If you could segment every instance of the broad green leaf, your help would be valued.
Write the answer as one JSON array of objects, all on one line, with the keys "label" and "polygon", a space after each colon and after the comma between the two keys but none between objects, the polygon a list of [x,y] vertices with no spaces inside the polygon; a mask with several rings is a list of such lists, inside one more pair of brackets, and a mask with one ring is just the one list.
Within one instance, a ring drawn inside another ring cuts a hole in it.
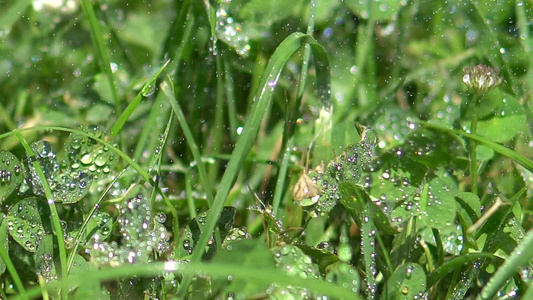
[{"label": "broad green leaf", "polygon": [[410,133],[418,127],[417,123],[418,119],[412,111],[399,108],[399,107],[394,106],[392,107],[386,107],[382,109],[379,115],[373,124],[373,128],[378,134],[380,138],[379,148],[388,150],[402,144]]},{"label": "broad green leaf", "polygon": [[[248,267],[257,268],[263,270],[274,270],[275,268],[274,260],[272,254],[263,242],[249,239],[251,240],[243,240],[230,243],[223,249],[214,256],[212,261],[215,263],[232,263],[236,268],[241,267]],[[225,287],[225,292],[233,294],[237,298],[249,298],[267,289],[269,285],[269,282],[258,283],[240,279],[229,281],[229,286]]]},{"label": "broad green leaf", "polygon": [[[285,245],[277,247],[272,250],[276,267],[280,271],[289,276],[293,276],[301,278],[318,278],[319,275],[318,266],[312,262],[311,258],[303,253],[299,248],[293,245]],[[269,289],[272,293],[272,297],[277,298],[294,297],[294,299],[301,299],[309,296],[309,291],[304,288],[290,285],[286,285],[281,282],[277,283],[272,283]]]},{"label": "broad green leaf", "polygon": [[[92,176],[82,170],[72,170],[67,168],[64,172],[60,172],[60,167],[54,150],[49,142],[45,141],[37,141],[31,144],[31,146],[42,169],[55,201],[67,204],[75,203],[81,200],[87,194],[92,182]],[[44,195],[45,193],[42,183],[37,171],[32,162],[33,158],[27,153],[24,162],[26,174],[26,179],[33,192],[37,195]]]},{"label": "broad green leaf", "polygon": [[[74,171],[83,171],[88,173],[95,178],[109,174],[114,169],[118,162],[118,156],[115,152],[110,150],[107,146],[101,144],[95,140],[79,133],[72,133],[67,140],[65,147],[65,152],[62,163],[66,169]],[[107,135],[105,130],[100,126],[96,125],[82,126],[80,130],[86,133],[90,136],[102,139],[113,144],[113,139]]]},{"label": "broad green leaf", "polygon": [[11,152],[0,150],[0,204],[21,184],[23,177],[22,167],[20,162]]},{"label": "broad green leaf", "polygon": [[361,287],[361,280],[357,269],[347,263],[339,261],[327,267],[325,281],[336,283],[339,287],[347,289],[354,293],[358,293]]},{"label": "broad green leaf", "polygon": [[407,263],[398,267],[390,278],[388,279],[382,299],[415,299],[423,298],[426,287],[426,276],[423,268],[419,265],[415,263]]},{"label": "broad green leaf", "polygon": [[435,177],[417,188],[415,192],[407,195],[406,199],[403,201],[392,211],[391,216],[394,219],[401,219],[405,220],[412,216],[416,216],[418,225],[426,226],[434,228],[444,228],[451,225],[454,220],[456,212],[456,205],[454,197],[457,188],[450,178],[442,177]]},{"label": "broad green leaf", "polygon": [[16,203],[10,207],[7,217],[4,220],[6,223],[8,231],[12,238],[25,249],[31,252],[35,252],[45,234],[50,231],[49,218],[50,215],[49,210],[44,200],[36,197],[28,197]]}]

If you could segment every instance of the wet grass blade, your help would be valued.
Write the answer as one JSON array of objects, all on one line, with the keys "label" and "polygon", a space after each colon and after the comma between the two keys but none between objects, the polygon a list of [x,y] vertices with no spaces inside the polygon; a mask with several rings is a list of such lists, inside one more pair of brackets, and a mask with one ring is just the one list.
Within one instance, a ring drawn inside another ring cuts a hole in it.
[{"label": "wet grass blade", "polygon": [[104,73],[105,74],[110,85],[112,94],[113,100],[115,104],[115,108],[117,112],[121,110],[120,103],[120,99],[119,99],[113,73],[111,69],[111,62],[109,54],[109,50],[104,42],[103,37],[103,33],[90,0],[81,0],[81,5],[88,22],[90,30],[93,43],[96,49],[96,53],[99,60]]},{"label": "wet grass blade", "polygon": [[[15,287],[18,291],[21,298],[22,299],[29,299],[29,297],[27,296],[25,288],[19,275],[9,255],[7,247],[5,248],[1,246],[0,247],[0,257],[3,261],[13,281]],[[0,229],[4,230],[6,229],[5,224],[0,225]],[[5,218],[1,222],[5,222]]]},{"label": "wet grass blade", "polygon": [[[58,212],[56,208],[54,198],[48,182],[45,176],[41,166],[36,158],[36,155],[19,130],[15,130],[14,133],[27,153],[32,158],[32,164],[41,182],[50,211],[52,230],[57,240],[57,243],[59,255],[59,261],[61,269],[61,278],[67,278],[67,258],[63,230],[61,226],[61,223]],[[63,288],[62,295],[64,298],[68,298],[67,290]]]},{"label": "wet grass blade", "polygon": [[2,8],[3,13],[0,16],[0,31],[5,30],[10,30],[13,26],[19,17],[21,17],[28,8],[32,3],[34,1],[28,0],[20,0],[11,2],[14,3],[8,8]]},{"label": "wet grass blade", "polygon": [[468,253],[470,254],[465,254],[452,259],[444,263],[435,270],[435,271],[428,275],[427,281],[427,285],[428,289],[445,277],[450,273],[466,263],[474,261],[481,258],[498,258],[492,254],[488,253]]},{"label": "wet grass blade", "polygon": [[173,110],[184,133],[187,142],[193,155],[196,164],[198,168],[200,178],[204,186],[208,201],[210,208],[213,204],[213,189],[208,177],[205,165],[202,160],[202,157],[197,144],[195,141],[194,136],[188,124],[184,114],[179,105],[176,98],[175,99],[173,88],[172,89],[173,84],[170,78],[166,78],[168,79],[160,85],[163,92],[166,96]]},{"label": "wet grass blade", "polygon": [[142,100],[144,98],[154,90],[155,90],[156,82],[157,79],[165,69],[168,65],[170,61],[167,61],[152,77],[143,87],[139,92],[134,99],[126,108],[119,117],[112,127],[110,131],[112,136],[116,136],[122,129],[127,120],[138,106]]},{"label": "wet grass blade", "polygon": [[[228,194],[240,170],[242,164],[251,148],[258,131],[266,110],[270,103],[274,89],[277,83],[280,74],[285,65],[293,54],[300,49],[301,45],[309,44],[313,51],[317,76],[318,97],[325,103],[330,103],[330,81],[329,64],[325,50],[317,43],[315,39],[308,35],[300,33],[293,33],[282,42],[275,51],[269,62],[259,85],[259,89],[256,94],[256,99],[248,117],[241,136],[236,145],[223,176],[212,206],[207,218],[204,230],[201,234],[191,258],[191,262],[198,262],[201,258],[208,241],[215,227],[218,218],[221,212]],[[184,297],[187,292],[188,287],[192,279],[192,274],[188,274],[184,278],[178,292],[178,297]]]}]

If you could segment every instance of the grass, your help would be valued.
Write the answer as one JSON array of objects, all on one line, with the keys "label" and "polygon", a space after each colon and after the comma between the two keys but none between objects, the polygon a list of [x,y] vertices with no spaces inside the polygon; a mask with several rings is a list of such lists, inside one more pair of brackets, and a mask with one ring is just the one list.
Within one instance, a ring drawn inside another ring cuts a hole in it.
[{"label": "grass", "polygon": [[239,299],[295,299],[325,296],[335,299],[464,299],[527,298],[533,295],[531,268],[533,170],[531,92],[532,74],[530,21],[533,5],[524,2],[440,1],[333,1],[303,0],[161,1],[123,3],[119,1],[64,1],[60,7],[28,1],[0,1],[0,94],[0,197],[2,204],[0,223],[0,298],[120,299],[125,298],[195,299],[232,297]]}]

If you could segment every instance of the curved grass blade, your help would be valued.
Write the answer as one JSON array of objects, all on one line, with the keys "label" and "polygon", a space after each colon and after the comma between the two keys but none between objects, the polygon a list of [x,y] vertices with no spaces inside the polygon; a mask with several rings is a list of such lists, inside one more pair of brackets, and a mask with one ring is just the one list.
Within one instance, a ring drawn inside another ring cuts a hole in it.
[{"label": "curved grass blade", "polygon": [[[352,299],[357,300],[361,299],[358,295],[347,289],[339,288],[336,284],[321,280],[306,278],[301,278],[297,276],[289,276],[276,270],[266,270],[241,266],[236,269],[234,265],[225,263],[190,263],[182,264],[173,261],[164,263],[138,264],[125,265],[120,268],[108,268],[87,272],[81,275],[76,276],[72,276],[67,279],[62,279],[58,282],[53,282],[44,287],[51,291],[59,287],[66,288],[76,282],[105,281],[128,277],[134,275],[139,277],[160,276],[170,273],[194,275],[200,273],[212,276],[223,277],[232,277],[250,282],[275,282],[295,286],[304,287],[317,294],[330,296],[333,299]],[[27,291],[27,295],[32,299],[42,294],[42,290],[39,286],[35,286]],[[14,299],[25,299],[20,295],[11,298]]]},{"label": "curved grass blade", "polygon": [[[330,81],[329,64],[325,50],[318,43],[312,36],[300,33],[293,33],[284,40],[276,49],[269,62],[259,85],[259,89],[256,94],[256,100],[253,105],[244,128],[241,136],[237,143],[229,161],[227,168],[222,178],[219,189],[216,195],[212,206],[207,218],[205,228],[201,235],[191,258],[192,263],[200,261],[209,238],[215,227],[218,218],[222,210],[227,196],[240,169],[242,164],[251,148],[254,140],[257,134],[265,112],[271,100],[275,85],[283,68],[290,58],[302,45],[309,44],[313,51],[317,77],[318,96],[329,107],[330,99]],[[192,278],[192,274],[186,274],[178,291],[178,297],[184,297]]]},{"label": "curved grass blade", "polygon": [[[294,120],[301,104],[307,80],[308,68],[311,51],[309,45],[305,45],[305,47],[298,86],[296,101],[291,101],[287,110],[286,119],[281,149],[284,149],[282,159],[277,176],[276,185],[272,202],[273,204],[273,215],[276,216],[282,199],[283,193],[286,188],[285,181],[287,177],[290,155],[294,143],[293,136],[294,128],[293,124],[295,124]],[[307,30],[307,34],[312,35],[315,23],[317,0],[311,0],[309,4],[309,17]]]}]

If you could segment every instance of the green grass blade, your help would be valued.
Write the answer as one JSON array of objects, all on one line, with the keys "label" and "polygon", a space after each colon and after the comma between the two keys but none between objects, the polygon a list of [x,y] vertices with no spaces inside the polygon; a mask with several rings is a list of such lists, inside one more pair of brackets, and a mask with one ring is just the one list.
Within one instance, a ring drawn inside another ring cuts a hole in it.
[{"label": "green grass blade", "polygon": [[506,260],[491,278],[480,294],[476,299],[493,299],[497,293],[504,285],[507,280],[508,280],[515,274],[533,258],[533,230],[529,230],[526,235]]},{"label": "green grass blade", "polygon": [[[257,134],[265,112],[271,100],[272,95],[280,74],[283,68],[292,55],[304,44],[310,44],[313,51],[317,73],[317,78],[318,94],[321,100],[329,106],[330,100],[330,82],[329,63],[324,49],[317,43],[315,39],[308,35],[300,33],[293,33],[282,42],[275,51],[270,60],[266,68],[257,92],[255,101],[248,117],[241,136],[237,143],[230,159],[226,170],[222,178],[221,183],[206,221],[206,224],[193,253],[191,259],[192,263],[200,261],[209,238],[214,230],[216,223],[224,205],[227,196],[240,169],[243,162],[251,148],[254,140]],[[185,276],[178,292],[178,297],[184,297],[192,278],[192,274]]]},{"label": "green grass blade", "polygon": [[[29,299],[24,286],[18,273],[10,257],[8,252],[4,247],[0,247],[0,257],[3,261],[6,266],[6,268],[11,276],[15,286],[19,293],[21,299]],[[5,223],[5,219],[1,221]]]},{"label": "green grass blade", "polygon": [[112,127],[110,131],[112,136],[116,136],[121,130],[128,119],[143,99],[144,98],[155,89],[156,81],[157,79],[165,69],[168,65],[170,61],[167,61],[142,88],[134,99],[126,108],[119,117]]},{"label": "green grass blade", "polygon": [[481,258],[498,258],[492,254],[488,253],[468,253],[470,254],[465,254],[454,258],[446,262],[437,268],[435,271],[428,275],[427,280],[427,287],[429,288],[438,282],[450,273],[466,263],[474,261]]},{"label": "green grass blade", "polygon": [[124,167],[121,172],[115,176],[106,189],[100,196],[89,212],[78,232],[75,239],[74,246],[69,250],[71,250],[70,254],[68,258],[67,268],[67,272],[70,272],[76,254],[80,245],[85,234],[85,231],[91,219],[96,211],[100,206],[104,198],[109,192],[113,187],[113,186],[124,173],[128,169]]},{"label": "green grass blade", "polygon": [[213,203],[213,189],[208,177],[205,165],[191,130],[187,123],[185,116],[178,103],[174,95],[173,89],[171,88],[172,82],[170,78],[167,78],[168,81],[166,81],[161,84],[161,88],[168,100],[184,133],[186,139],[195,160],[195,162],[198,168],[200,178],[204,186],[204,187],[210,208]]},{"label": "green grass blade", "polygon": [[81,5],[90,27],[91,37],[95,46],[97,55],[104,73],[105,74],[110,85],[112,94],[113,100],[115,104],[115,109],[117,112],[121,110],[120,104],[120,100],[118,96],[113,73],[111,69],[111,62],[108,49],[104,42],[103,38],[103,34],[98,20],[90,0],[81,0]]},{"label": "green grass blade", "polygon": [[[131,276],[134,274],[139,277],[156,276],[161,276],[166,273],[187,274],[192,275],[200,273],[220,277],[226,277],[231,276],[237,279],[244,279],[248,281],[261,283],[266,281],[281,283],[288,285],[304,287],[317,294],[330,296],[335,299],[350,299],[357,300],[361,299],[358,295],[347,289],[341,288],[336,284],[317,279],[305,278],[301,278],[297,276],[289,276],[274,270],[264,270],[241,266],[237,268],[230,264],[212,263],[190,263],[182,264],[175,262],[167,262],[165,263],[137,264],[125,265],[119,268],[108,268],[87,272],[78,276],[73,276],[68,279],[62,279],[58,282],[51,283],[47,286],[48,290],[53,290],[59,287],[67,288],[72,283],[91,281],[105,281],[114,280]],[[36,286],[28,290],[28,297],[33,298],[38,297],[42,292],[40,287]],[[19,299],[25,299],[20,295],[11,298],[14,300]]]},{"label": "green grass blade", "polygon": [[19,17],[21,17],[31,4],[32,4],[33,0],[19,0],[11,2],[14,3],[8,8],[2,8],[3,13],[0,16],[0,30],[7,30],[11,29]]},{"label": "green grass blade", "polygon": [[[59,259],[61,270],[61,278],[67,278],[67,258],[63,232],[58,212],[56,208],[54,198],[48,182],[38,161],[35,157],[36,155],[19,130],[13,132],[22,145],[29,156],[33,158],[32,164],[40,180],[50,209],[52,228],[53,233],[57,240],[57,243],[59,255]],[[63,288],[62,292],[64,297],[68,298],[67,290]]]},{"label": "green grass blade", "polygon": [[[310,46],[305,44],[305,47],[299,81],[296,101],[291,101],[287,109],[286,119],[282,144],[281,148],[283,154],[277,177],[276,185],[272,202],[272,211],[274,216],[278,216],[278,211],[284,192],[286,189],[286,182],[290,155],[293,147],[294,141],[292,137],[295,127],[293,126],[296,122],[296,114],[298,113],[304,93],[307,80],[309,60],[311,52]],[[307,34],[312,35],[314,28],[316,13],[316,0],[311,0],[309,4],[309,18],[307,30]]]}]

